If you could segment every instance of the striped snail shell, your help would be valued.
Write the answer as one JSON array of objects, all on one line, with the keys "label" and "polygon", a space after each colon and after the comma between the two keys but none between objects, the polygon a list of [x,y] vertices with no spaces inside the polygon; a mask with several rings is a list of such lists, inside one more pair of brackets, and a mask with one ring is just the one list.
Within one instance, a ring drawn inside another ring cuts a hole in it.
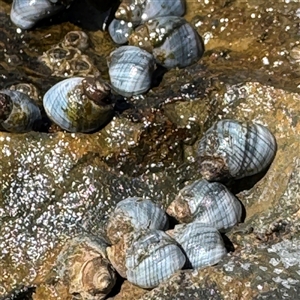
[{"label": "striped snail shell", "polygon": [[136,197],[129,197],[119,202],[116,207],[112,214],[110,215],[107,226],[107,235],[110,240],[111,244],[116,244],[120,240],[124,234],[128,233],[134,230],[147,229],[153,229],[166,230],[168,225],[168,220],[165,211],[163,210],[156,204],[150,200]]},{"label": "striped snail shell", "polygon": [[144,50],[138,47],[130,46],[122,46],[111,52],[108,62],[110,81],[113,88],[117,93],[125,97],[129,97],[135,95],[141,94],[147,91],[151,86],[152,74],[154,70],[155,63],[154,58],[151,54]]},{"label": "striped snail shell", "polygon": [[41,115],[40,110],[36,103],[24,93],[14,90],[0,90],[0,128],[10,132],[26,132],[31,131],[36,123],[41,120]]},{"label": "striped snail shell", "polygon": [[116,282],[116,273],[108,259],[106,251],[107,244],[104,239],[97,237],[86,235],[80,235],[68,241],[64,246],[57,258],[56,269],[58,275],[61,280],[69,284],[69,294],[80,294],[83,300],[99,300],[104,299],[114,286]]},{"label": "striped snail shell", "polygon": [[144,24],[137,27],[134,32],[129,38],[129,44],[132,45],[138,46],[152,53],[157,63],[169,69],[175,67],[184,68],[198,61],[204,53],[204,45],[202,39],[194,28],[183,18],[172,16],[165,17],[159,17],[149,20]]},{"label": "striped snail shell", "polygon": [[175,239],[182,248],[187,258],[189,266],[188,267],[196,269],[214,265],[218,263],[227,253],[222,237],[217,229],[209,225],[202,223],[198,221],[193,222],[188,224],[180,224],[176,225],[174,229],[166,232]]},{"label": "striped snail shell", "polygon": [[124,44],[128,42],[128,39],[130,35],[133,31],[133,27],[131,22],[127,22],[123,20],[113,19],[109,25],[108,27],[108,31],[113,41],[117,44]]},{"label": "striped snail shell", "polygon": [[90,132],[100,128],[102,126],[109,122],[113,116],[113,108],[110,102],[110,88],[108,84],[95,78],[89,77],[84,78],[80,77],[73,77],[61,81],[56,84],[45,93],[43,100],[45,111],[49,118],[63,129],[72,132]]},{"label": "striped snail shell", "polygon": [[[22,29],[29,29],[33,27],[36,23],[38,21],[56,13],[65,7],[65,5],[61,4],[62,1],[52,0],[40,0],[36,1],[26,0],[14,0],[11,8],[10,17],[12,22],[17,26]],[[72,0],[67,0],[66,6]]]},{"label": "striped snail shell", "polygon": [[133,23],[133,25],[137,25],[155,17],[166,16],[182,16],[185,12],[185,0],[123,0],[116,11],[115,16],[118,19]]},{"label": "striped snail shell", "polygon": [[223,185],[217,182],[209,182],[205,180],[198,180],[189,185],[185,186],[179,193],[173,202],[169,206],[167,209],[167,213],[182,223],[189,223],[196,220],[214,227],[222,231],[226,231],[240,222],[242,215],[242,206],[238,199]]},{"label": "striped snail shell", "polygon": [[206,132],[199,143],[197,152],[200,165],[200,172],[203,177],[208,180],[222,180],[232,178],[237,179],[256,174],[266,169],[271,163],[275,156],[277,147],[275,138],[271,132],[263,125],[247,123],[234,120],[225,119],[217,122],[210,128]]},{"label": "striped snail shell", "polygon": [[108,256],[111,262],[121,276],[127,278],[128,281],[143,288],[151,288],[155,287],[170,277],[184,266],[186,261],[186,257],[178,246],[175,240],[162,231],[156,230],[152,230],[146,229],[132,232],[123,236],[123,238],[115,245],[113,245],[107,249]]}]

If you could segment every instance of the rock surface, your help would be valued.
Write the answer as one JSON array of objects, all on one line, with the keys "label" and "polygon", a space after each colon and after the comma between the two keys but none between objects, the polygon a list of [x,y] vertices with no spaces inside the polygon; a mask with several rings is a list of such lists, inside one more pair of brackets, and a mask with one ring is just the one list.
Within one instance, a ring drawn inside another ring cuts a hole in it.
[{"label": "rock surface", "polygon": [[[300,267],[299,263],[300,245],[299,227],[300,207],[300,118],[300,63],[295,56],[295,48],[299,47],[300,27],[299,1],[245,1],[216,0],[212,1],[188,1],[187,19],[196,26],[206,45],[206,53],[199,63],[184,69],[168,71],[159,86],[145,95],[132,100],[136,108],[119,115],[101,131],[88,135],[81,134],[33,132],[26,134],[11,134],[0,131],[0,298],[18,285],[37,286],[33,299],[71,299],[66,286],[60,283],[53,284],[47,277],[62,246],[69,238],[79,233],[103,234],[106,218],[118,201],[129,196],[148,196],[165,208],[184,185],[199,177],[195,155],[197,142],[203,133],[216,120],[228,118],[257,122],[267,126],[275,135],[278,145],[277,155],[266,175],[258,182],[244,190],[238,182],[235,188],[246,209],[246,221],[227,234],[235,248],[219,265],[200,270],[178,272],[170,280],[151,291],[143,291],[125,282],[115,299],[297,299],[300,289]],[[47,25],[19,33],[14,26],[0,26],[0,89],[24,81],[36,84],[42,94],[58,80],[38,59],[42,53],[61,40],[65,33],[80,27],[68,22],[53,24],[49,21]],[[107,69],[105,59],[115,46],[110,40],[108,34],[81,26],[90,35],[91,47],[86,51],[103,76],[107,78]],[[8,15],[11,1],[0,0],[0,24],[9,24]]]}]

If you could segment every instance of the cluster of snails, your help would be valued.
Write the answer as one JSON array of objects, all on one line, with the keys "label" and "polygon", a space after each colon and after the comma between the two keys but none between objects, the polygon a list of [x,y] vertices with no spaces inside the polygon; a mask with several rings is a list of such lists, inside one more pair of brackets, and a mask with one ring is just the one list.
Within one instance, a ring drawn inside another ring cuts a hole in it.
[{"label": "cluster of snails", "polygon": [[[80,294],[83,300],[104,299],[111,291],[116,281],[116,272],[131,283],[146,289],[154,288],[169,278],[176,272],[182,269],[197,269],[217,264],[227,253],[221,233],[225,233],[242,221],[242,204],[229,190],[226,186],[219,182],[229,178],[238,179],[250,176],[266,170],[275,157],[277,147],[275,138],[269,130],[262,125],[247,123],[226,119],[215,123],[204,135],[198,145],[197,159],[200,165],[200,172],[203,179],[197,180],[181,189],[178,194],[165,211],[149,199],[130,197],[119,202],[109,217],[106,228],[105,242],[103,237],[80,236],[70,240],[61,252],[57,261],[57,269],[61,280],[68,283],[70,293]],[[169,217],[175,218],[178,224],[173,228],[169,228]]]},{"label": "cluster of snails", "polygon": [[[232,120],[223,120],[214,124],[204,135],[198,144],[197,159],[202,179],[185,186],[167,208],[165,212],[151,200],[132,197],[120,201],[109,218],[106,230],[106,237],[96,237],[89,235],[79,236],[67,242],[57,259],[56,269],[59,277],[64,283],[68,282],[70,294],[79,294],[85,300],[103,299],[112,291],[117,279],[117,273],[134,284],[147,289],[155,287],[183,268],[201,268],[218,263],[227,253],[221,234],[225,232],[242,221],[242,203],[221,183],[229,179],[238,179],[256,174],[266,169],[272,162],[276,153],[276,140],[267,128],[258,124],[250,124]],[[43,106],[48,117],[65,130],[73,132],[88,132],[96,130],[111,119],[114,113],[111,94],[112,90],[123,96],[128,97],[146,92],[151,87],[151,79],[156,63],[167,68],[184,67],[197,61],[203,55],[203,42],[197,32],[181,16],[185,13],[184,1],[164,0],[159,1],[144,0],[123,0],[115,14],[116,18],[111,23],[108,30],[113,40],[121,45],[128,42],[130,46],[122,46],[111,53],[108,61],[110,80],[109,84],[96,77],[72,77],[59,82],[46,92],[43,98]],[[0,95],[0,126],[7,131],[25,132],[31,130],[35,122],[42,118],[38,105],[22,92],[15,90],[1,90]],[[18,26],[25,29],[31,28],[38,20],[67,6],[72,1],[42,0],[38,1],[36,6],[30,4],[30,0],[14,0],[11,13],[11,20]],[[74,34],[70,40],[76,44],[63,46],[64,51],[54,48],[40,60],[46,62],[67,56],[81,53],[67,50],[77,47],[81,52],[82,43],[78,39],[86,39],[86,35]],[[176,219],[179,224],[170,229],[168,225],[168,215]]]},{"label": "cluster of snails", "polygon": [[[123,0],[115,13],[115,18],[109,26],[109,33],[114,41],[118,41],[122,35],[127,38],[117,42],[121,44],[129,42],[129,45],[119,47],[110,54],[108,61],[110,84],[99,78],[100,74],[87,56],[81,53],[88,46],[87,35],[83,32],[71,32],[67,34],[63,41],[46,52],[40,57],[40,61],[46,64],[51,70],[53,76],[66,77],[72,77],[61,81],[54,85],[43,97],[43,107],[48,117],[64,130],[72,132],[92,132],[102,127],[110,121],[114,113],[113,94],[115,93],[124,97],[129,97],[147,92],[151,87],[154,69],[158,66],[168,69],[176,67],[182,68],[192,64],[199,60],[204,51],[203,41],[197,32],[182,16],[185,11],[185,0],[180,0]],[[36,113],[37,109],[27,96],[18,93],[18,99],[25,99],[23,107],[18,106],[15,97],[11,97],[11,92],[6,91],[0,91],[1,96],[0,109],[0,125],[2,129],[9,131],[25,132],[31,130],[36,122],[40,121],[40,114]],[[32,2],[28,0],[14,0],[10,15],[12,22],[21,28],[28,29],[34,26],[36,22],[68,6],[72,0],[43,0]],[[23,123],[12,126],[4,126],[8,119],[18,122],[20,118],[28,120],[28,124]],[[124,22],[133,30],[128,36],[121,27]],[[9,111],[14,112],[14,117],[10,116]],[[27,103],[30,103],[28,108],[23,109]],[[88,73],[90,77],[81,77]],[[119,34],[119,38],[114,37]]]}]

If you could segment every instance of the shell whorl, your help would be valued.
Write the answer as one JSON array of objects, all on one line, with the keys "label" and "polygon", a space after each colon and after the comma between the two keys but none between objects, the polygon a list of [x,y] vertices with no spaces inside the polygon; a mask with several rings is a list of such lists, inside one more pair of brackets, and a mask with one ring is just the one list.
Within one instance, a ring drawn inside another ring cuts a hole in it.
[{"label": "shell whorl", "polygon": [[197,269],[216,264],[224,257],[227,253],[223,240],[218,230],[215,228],[197,221],[187,224],[180,224],[175,226],[174,230],[171,231],[171,236],[179,243],[187,257],[190,267]]},{"label": "shell whorl", "polygon": [[167,213],[175,218],[180,222],[188,223],[197,220],[203,223],[213,226],[222,231],[226,231],[240,222],[242,215],[242,205],[238,199],[223,185],[217,182],[209,182],[205,180],[195,180],[192,184],[188,185],[181,190],[180,191],[173,202],[169,206],[167,209]]},{"label": "shell whorl", "polygon": [[212,127],[208,129],[199,143],[198,148],[198,155],[200,166],[200,172],[205,179],[210,180],[222,180],[230,178],[238,179],[259,173],[268,167],[275,157],[277,147],[275,138],[271,132],[263,125],[257,124],[246,123],[234,120],[225,119],[217,122]]},{"label": "shell whorl", "polygon": [[[156,230],[138,230],[125,235],[121,241],[117,244],[112,246],[112,251],[107,250],[109,258],[114,266],[121,276],[125,277],[132,283],[144,288],[152,288],[172,276],[175,272],[183,267],[186,261],[186,257],[181,250],[175,240],[162,231]],[[123,253],[121,259],[120,256],[121,252]]]},{"label": "shell whorl", "polygon": [[116,244],[124,234],[128,233],[134,230],[147,229],[156,229],[163,230],[167,229],[168,224],[168,220],[165,212],[156,204],[149,199],[145,199],[137,197],[129,197],[119,202],[113,212],[110,216],[107,226],[107,235],[110,240],[112,244]]}]

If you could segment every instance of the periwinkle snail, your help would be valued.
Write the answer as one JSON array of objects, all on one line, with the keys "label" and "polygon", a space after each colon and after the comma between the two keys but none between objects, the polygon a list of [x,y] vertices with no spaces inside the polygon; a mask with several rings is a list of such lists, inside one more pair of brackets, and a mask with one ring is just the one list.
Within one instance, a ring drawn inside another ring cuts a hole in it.
[{"label": "periwinkle snail", "polygon": [[169,234],[179,243],[187,257],[188,261],[189,267],[197,269],[216,264],[224,257],[227,253],[223,240],[220,234],[217,229],[209,225],[201,223],[200,221],[195,221],[188,224],[182,224],[176,225],[174,229],[167,232]]},{"label": "periwinkle snail", "polygon": [[185,264],[186,258],[175,240],[162,231],[147,229],[145,230],[140,230],[125,234],[121,240],[117,244],[107,248],[108,256],[113,265],[121,276],[128,279],[130,282],[143,288],[153,288],[170,277],[177,271],[181,269]]},{"label": "periwinkle snail", "polygon": [[80,295],[82,300],[99,300],[104,299],[114,286],[116,282],[116,272],[107,257],[106,249],[107,245],[104,239],[97,237],[86,235],[80,235],[70,240],[65,244],[58,257],[55,269],[60,279],[69,284],[69,294]]},{"label": "periwinkle snail", "polygon": [[110,80],[112,87],[114,91],[123,96],[128,97],[135,95],[141,94],[147,91],[151,86],[152,73],[153,73],[155,65],[154,58],[151,54],[144,50],[138,47],[130,46],[122,46],[113,51],[108,59],[109,72]]},{"label": "periwinkle snail", "polygon": [[33,27],[36,23],[38,21],[46,17],[56,13],[67,6],[73,0],[67,0],[63,1],[57,0],[40,0],[36,1],[26,0],[14,0],[11,9],[10,17],[12,22],[17,26],[22,29],[29,29]]},{"label": "periwinkle snail", "polygon": [[157,63],[169,69],[176,67],[182,68],[190,65],[198,61],[204,53],[204,45],[200,36],[194,28],[183,18],[172,16],[168,16],[166,17],[158,17],[150,20],[136,28],[129,38],[129,44],[137,46],[153,54]]},{"label": "periwinkle snail", "polygon": [[169,206],[167,209],[167,213],[176,219],[180,222],[188,223],[196,220],[214,227],[221,231],[226,231],[240,222],[242,215],[242,206],[238,199],[223,185],[217,182],[209,182],[205,180],[196,180],[191,184],[186,186],[181,190],[179,192],[175,199]]},{"label": "periwinkle snail", "polygon": [[219,181],[219,180],[238,179],[259,173],[267,168],[271,163],[275,156],[277,147],[275,138],[271,132],[264,126],[259,124],[254,124],[233,120],[226,119],[216,122],[212,127],[207,130],[198,145],[198,159],[200,166],[200,172],[204,179]]},{"label": "periwinkle snail", "polygon": [[120,44],[125,44],[128,40],[129,35],[131,34],[135,27],[145,22],[150,19],[158,17],[167,16],[182,16],[185,12],[185,0],[141,0],[126,0],[121,2],[115,14],[116,19],[113,19],[108,28],[111,37],[115,43]]},{"label": "periwinkle snail", "polygon": [[25,94],[21,92],[13,90],[0,90],[0,128],[10,132],[27,132],[32,130],[34,125],[41,120],[41,115],[40,110],[36,103],[30,98]]},{"label": "periwinkle snail", "polygon": [[129,233],[135,230],[146,229],[153,229],[166,230],[168,225],[168,220],[165,212],[160,207],[150,200],[137,197],[129,197],[119,202],[116,207],[112,214],[110,215],[107,226],[107,235],[109,239],[112,244],[116,244],[120,240],[124,234]]},{"label": "periwinkle snail", "polygon": [[49,118],[55,123],[65,130],[72,132],[90,132],[99,128],[111,120],[114,114],[112,105],[110,99],[110,88],[108,84],[95,78],[89,77],[84,78],[80,77],[73,77],[61,81],[56,84],[45,93],[43,100],[45,111]]},{"label": "periwinkle snail", "polygon": [[155,17],[166,16],[182,16],[185,12],[185,0],[123,0],[116,11],[115,16],[118,19],[133,23],[133,25],[137,25]]}]

